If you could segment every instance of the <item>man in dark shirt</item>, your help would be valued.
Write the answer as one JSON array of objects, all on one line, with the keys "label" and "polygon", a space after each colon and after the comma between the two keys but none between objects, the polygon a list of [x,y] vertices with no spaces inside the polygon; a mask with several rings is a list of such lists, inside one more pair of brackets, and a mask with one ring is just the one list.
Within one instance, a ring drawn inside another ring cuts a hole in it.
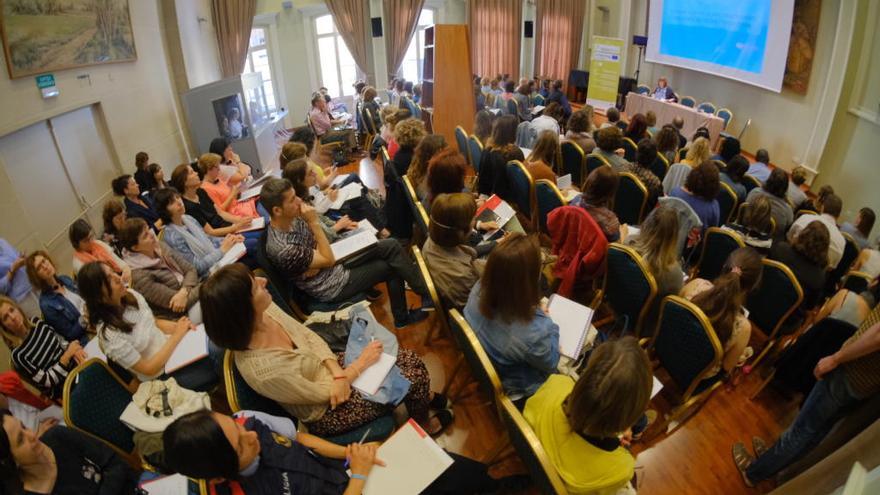
[{"label": "man in dark shirt", "polygon": [[679,117],[673,117],[672,124],[675,128],[679,138],[679,149],[684,148],[687,143],[687,139],[681,132],[684,126],[684,122],[683,118]]},{"label": "man in dark shirt", "polygon": [[572,113],[571,105],[566,96],[562,90],[563,86],[563,80],[557,80],[553,82],[552,89],[547,98],[547,104],[551,101],[555,101],[562,107],[564,119],[568,119]]}]

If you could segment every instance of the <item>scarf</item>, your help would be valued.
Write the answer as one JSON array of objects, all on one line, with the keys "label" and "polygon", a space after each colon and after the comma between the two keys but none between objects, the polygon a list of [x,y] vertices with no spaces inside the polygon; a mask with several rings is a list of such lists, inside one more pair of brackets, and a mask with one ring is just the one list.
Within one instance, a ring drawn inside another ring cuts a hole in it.
[{"label": "scarf", "polygon": [[112,268],[115,273],[120,274],[122,271],[115,261],[109,251],[95,241],[94,240],[89,243],[86,251],[75,250],[74,254],[76,258],[84,264],[97,261],[105,263]]},{"label": "scarf", "polygon": [[210,255],[217,249],[204,232],[202,228],[195,221],[191,222],[185,214],[183,217],[183,225],[170,224],[165,227],[171,229],[182,236],[185,242],[197,259],[206,257]]}]

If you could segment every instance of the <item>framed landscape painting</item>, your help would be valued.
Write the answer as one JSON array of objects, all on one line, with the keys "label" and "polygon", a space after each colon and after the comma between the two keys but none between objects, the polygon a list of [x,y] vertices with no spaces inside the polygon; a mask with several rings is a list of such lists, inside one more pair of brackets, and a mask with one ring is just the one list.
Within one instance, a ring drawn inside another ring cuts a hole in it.
[{"label": "framed landscape painting", "polygon": [[129,9],[129,0],[0,0],[2,7],[0,14],[0,25],[7,69],[11,78],[18,78],[48,72],[91,65],[137,60]]}]

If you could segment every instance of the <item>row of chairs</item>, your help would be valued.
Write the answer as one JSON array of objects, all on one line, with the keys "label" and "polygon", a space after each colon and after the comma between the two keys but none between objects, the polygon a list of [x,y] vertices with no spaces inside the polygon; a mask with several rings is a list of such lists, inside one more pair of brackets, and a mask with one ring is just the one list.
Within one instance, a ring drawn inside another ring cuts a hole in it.
[{"label": "row of chairs", "polygon": [[[725,129],[733,117],[732,111],[727,108],[717,108],[715,104],[709,101],[705,101],[697,105],[695,98],[690,96],[681,96],[679,99],[679,104],[692,108],[696,107],[701,112],[713,114],[724,120]],[[638,85],[636,91],[636,92],[643,95],[647,95],[651,94],[651,88],[646,85]]]}]

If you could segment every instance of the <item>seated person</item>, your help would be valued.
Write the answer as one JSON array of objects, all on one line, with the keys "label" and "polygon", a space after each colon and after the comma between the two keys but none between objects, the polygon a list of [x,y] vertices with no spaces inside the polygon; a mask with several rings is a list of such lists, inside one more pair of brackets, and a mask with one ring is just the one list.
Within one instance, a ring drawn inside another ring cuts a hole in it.
[{"label": "seated person", "polygon": [[158,317],[168,319],[177,319],[185,315],[198,302],[199,279],[198,272],[184,257],[176,252],[163,242],[159,241],[142,219],[128,219],[120,233],[120,241],[126,252],[125,260],[132,269],[132,287],[148,302],[151,309]]},{"label": "seated person", "polygon": [[542,111],[540,115],[531,120],[529,125],[536,135],[540,136],[543,131],[549,131],[558,136],[560,133],[560,126],[559,121],[562,117],[562,110],[559,104],[555,102],[549,102]]},{"label": "seated person", "polygon": [[[103,229],[101,236],[101,241],[111,247],[115,255],[121,260],[122,255],[122,251],[118,244],[116,237],[116,233],[122,226],[127,218],[125,208],[122,202],[115,198],[111,198],[105,204],[102,211]],[[74,270],[78,271],[81,265],[77,266],[77,260],[74,258]]]},{"label": "seated person", "polygon": [[[207,234],[214,237],[225,237],[226,235],[238,233],[240,229],[247,228],[254,219],[248,216],[237,216],[215,207],[213,201],[207,192],[201,187],[202,182],[195,170],[189,164],[180,164],[172,173],[171,184],[181,195],[186,214],[196,220]],[[259,238],[259,231],[244,233],[245,237]]]},{"label": "seated person", "polygon": [[122,196],[126,212],[127,218],[142,218],[154,229],[158,229],[161,225],[158,214],[154,210],[152,202],[148,197],[142,195],[139,186],[132,176],[128,175],[123,175],[113,180],[111,186],[115,195]]},{"label": "seated person", "polygon": [[546,313],[540,304],[541,255],[536,240],[522,234],[514,233],[490,253],[482,277],[473,287],[464,310],[464,315],[488,355],[499,375],[505,392],[521,409],[526,399],[534,394],[547,378],[556,371],[560,359],[559,346],[559,328]]},{"label": "seated person", "polygon": [[525,160],[524,165],[534,181],[544,179],[556,184],[556,175],[553,170],[559,149],[559,141],[558,132],[547,130],[540,133],[529,156]]},{"label": "seated person", "polygon": [[[549,377],[544,385],[526,403],[524,415],[570,494],[603,494],[624,493],[634,475],[635,459],[627,449],[632,442],[634,425],[642,418],[649,402],[652,388],[652,373],[648,358],[634,337],[627,337],[601,343],[591,354],[585,369],[576,383],[571,377],[557,374]],[[634,492],[635,488],[629,487],[629,492]]]},{"label": "seated person", "polygon": [[181,387],[199,391],[210,390],[218,381],[209,359],[202,359],[166,375],[165,365],[186,333],[195,327],[186,316],[174,321],[155,318],[143,296],[134,290],[126,288],[119,277],[103,264],[94,262],[86,265],[79,271],[77,278],[82,295],[86,302],[90,324],[96,329],[101,348],[108,359],[134,374],[140,382],[172,376]]},{"label": "seated person", "polygon": [[733,251],[727,259],[719,276],[712,282],[698,277],[688,282],[681,291],[681,295],[692,302],[701,309],[709,320],[722,346],[723,354],[719,368],[710,371],[710,375],[722,371],[728,374],[736,367],[752,356],[752,350],[747,347],[751,331],[751,324],[742,309],[748,295],[760,282],[763,268],[761,255],[752,248],[744,247]]},{"label": "seated person", "polygon": [[513,99],[516,103],[516,115],[520,121],[532,121],[530,90],[528,84],[520,84],[516,89],[513,95]]},{"label": "seated person", "polygon": [[678,163],[670,162],[671,164],[663,180],[663,188],[665,193],[668,194],[677,187],[684,185],[687,177],[691,170],[700,164],[709,160],[709,141],[705,138],[698,138],[687,150],[686,158]]},{"label": "seated person", "polygon": [[368,85],[364,89],[362,94],[363,102],[363,108],[370,111],[370,114],[373,120],[373,128],[377,130],[381,128],[382,124],[380,116],[380,108],[379,103],[377,103],[378,96],[376,88]]},{"label": "seated person", "polygon": [[518,122],[515,116],[504,115],[495,120],[492,131],[492,136],[484,145],[484,149],[479,167],[480,173],[478,177],[477,191],[482,195],[491,196],[493,193],[506,200],[511,198],[506,173],[506,163],[512,160],[525,160],[522,150],[515,145]]},{"label": "seated person", "polygon": [[841,233],[837,223],[842,211],[842,199],[834,193],[830,193],[824,197],[819,206],[819,215],[801,215],[797,220],[793,222],[787,234],[788,241],[792,242],[797,235],[808,225],[815,222],[820,222],[824,224],[828,231],[830,237],[830,241],[828,255],[828,266],[833,269],[838,266],[842,258],[846,245],[846,241]]},{"label": "seated person", "polygon": [[350,260],[346,263],[337,263],[314,209],[297,197],[290,182],[284,179],[270,179],[263,185],[261,201],[271,215],[271,220],[267,235],[266,251],[268,259],[281,274],[293,281],[297,288],[316,300],[329,303],[345,301],[383,281],[388,289],[395,326],[402,328],[426,318],[428,314],[421,310],[409,310],[405,296],[404,279],[415,293],[429,300],[427,289],[415,266],[404,254],[398,242],[392,239],[382,239],[363,256]]},{"label": "seated person", "polygon": [[152,176],[149,172],[149,156],[145,151],[141,151],[137,153],[136,152],[135,161],[136,170],[133,176],[141,191],[148,191],[152,189],[154,185]]},{"label": "seated person", "polygon": [[621,146],[622,136],[620,129],[614,126],[610,126],[599,129],[596,139],[596,146],[590,154],[596,156],[603,158],[612,167],[615,172],[623,171],[624,167],[628,163],[624,156],[624,151]]},{"label": "seated person", "polygon": [[209,152],[222,157],[221,162],[221,172],[225,179],[230,185],[234,185],[244,181],[251,177],[251,167],[247,164],[241,161],[239,156],[234,151],[231,144],[226,138],[219,137],[212,140],[209,147]]},{"label": "seated person", "polygon": [[0,463],[3,467],[3,493],[47,494],[67,495],[136,494],[137,474],[105,443],[91,436],[64,426],[54,426],[43,432],[36,432],[24,427],[21,421],[12,416],[8,410],[0,410],[0,419],[3,427],[0,436]]},{"label": "seated person", "polygon": [[712,160],[718,160],[723,161],[726,165],[735,156],[740,155],[741,148],[739,140],[734,137],[725,137],[720,140],[719,152],[711,157]]},{"label": "seated person", "polygon": [[878,288],[876,282],[869,289],[858,294],[846,289],[841,289],[820,308],[813,320],[818,322],[827,317],[830,317],[851,324],[858,328],[868,315],[872,308],[876,305]]},{"label": "seated person", "polygon": [[401,177],[406,175],[414,155],[415,149],[421,141],[426,135],[424,124],[421,120],[410,118],[398,123],[395,127],[394,135],[398,148],[396,153],[392,159],[392,162],[397,173]]},{"label": "seated person", "polygon": [[434,198],[441,194],[450,194],[465,191],[465,178],[468,168],[464,156],[456,150],[448,147],[438,153],[429,161],[427,176],[425,180],[426,196],[422,202],[429,214]]},{"label": "seated person", "polygon": [[477,137],[481,144],[485,145],[490,137],[491,136],[492,128],[496,116],[492,113],[486,110],[475,113],[474,134]]},{"label": "seated person", "polygon": [[703,224],[702,228],[703,232],[710,227],[720,226],[720,209],[717,199],[720,183],[718,168],[710,161],[706,161],[692,169],[682,187],[675,187],[668,195],[683,200],[693,209]]},{"label": "seated person", "polygon": [[875,221],[876,216],[873,210],[867,207],[864,207],[859,210],[854,224],[847,222],[843,223],[840,228],[841,232],[850,234],[856,242],[859,249],[863,250],[869,247],[869,237]]},{"label": "seated person", "polygon": [[747,159],[741,155],[737,154],[727,161],[727,165],[725,169],[720,171],[719,176],[720,180],[730,186],[736,194],[738,202],[741,203],[745,201],[747,193],[746,188],[742,182],[749,165]]},{"label": "seated person", "polygon": [[147,190],[147,195],[152,199],[158,190],[164,189],[170,187],[164,176],[164,172],[161,166],[156,163],[151,163],[147,169],[151,176],[153,186]]},{"label": "seated person", "polygon": [[658,159],[657,154],[657,147],[653,140],[649,138],[644,138],[637,142],[637,148],[636,161],[633,163],[628,163],[622,171],[634,174],[642,183],[646,187],[648,194],[646,206],[649,209],[653,208],[656,204],[659,197],[663,195],[663,189],[660,180],[652,171],[650,167]]},{"label": "seated person", "polygon": [[12,363],[16,370],[39,387],[41,392],[51,399],[60,399],[68,372],[85,360],[87,356],[79,342],[75,340],[69,342],[56,333],[54,329],[39,318],[27,319],[18,304],[7,296],[0,296],[0,329],[4,341],[11,352]]},{"label": "seated person", "polygon": [[[359,427],[391,412],[396,405],[369,401],[350,384],[368,367],[378,360],[382,352],[382,345],[379,341],[367,344],[362,353],[343,369],[344,355],[333,353],[323,339],[276,306],[266,288],[266,279],[256,278],[242,265],[235,264],[220,269],[207,280],[200,300],[204,310],[205,328],[212,341],[222,348],[234,351],[235,364],[248,384],[259,394],[277,402],[291,414],[307,424],[312,433],[325,436],[337,435]],[[447,399],[440,394],[431,394],[429,373],[420,358],[412,351],[399,348],[396,364],[410,385],[402,399],[410,416],[434,436],[452,422],[452,412],[448,408]],[[429,418],[430,408],[440,409],[434,418]]]},{"label": "seated person", "polygon": [[0,410],[7,410],[27,428],[36,431],[38,436],[56,424],[64,424],[64,413],[61,407],[41,396],[37,395],[28,388],[24,384],[16,371],[11,370],[0,373]]},{"label": "seated person", "polygon": [[594,126],[592,120],[592,110],[582,109],[573,113],[569,119],[567,125],[567,130],[565,134],[565,140],[572,142],[578,145],[585,154],[591,153],[596,145],[593,135]]},{"label": "seated person", "polygon": [[792,170],[788,185],[787,198],[793,207],[794,210],[799,210],[808,200],[806,193],[800,188],[806,181],[808,173],[805,167],[799,166]]},{"label": "seated person", "polygon": [[755,155],[755,162],[750,164],[747,174],[757,179],[763,184],[769,176],[771,172],[769,165],[770,163],[769,154],[766,149],[760,148]]},{"label": "seated person", "polygon": [[829,267],[829,231],[822,222],[811,222],[793,238],[792,242],[780,241],[774,242],[769,254],[769,258],[781,262],[790,268],[797,279],[804,293],[803,301],[800,307],[804,310],[809,310],[821,304],[823,298],[827,271]]},{"label": "seated person", "polygon": [[[206,409],[177,418],[163,433],[167,464],[171,469],[189,477],[214,481],[219,493],[226,489],[250,495],[272,495],[283,493],[310,495],[354,495],[361,494],[373,465],[386,465],[376,455],[377,443],[353,443],[348,446],[336,445],[309,433],[298,432],[292,420],[254,411],[241,411],[232,417]],[[424,490],[423,494],[510,493],[505,488],[512,485],[513,476],[496,480],[489,477],[486,465],[450,452],[454,462],[443,474]]]},{"label": "seated person", "polygon": [[752,204],[758,196],[764,196],[770,201],[771,207],[771,215],[776,223],[774,234],[774,239],[783,239],[793,221],[793,212],[791,207],[786,199],[786,195],[788,188],[788,178],[786,172],[779,168],[775,168],[771,173],[761,188],[755,188],[750,191],[745,199],[747,203]]},{"label": "seated person", "polygon": [[867,274],[872,278],[880,277],[880,239],[871,247],[867,247],[861,250],[851,269],[855,271],[860,271]]},{"label": "seated person", "polygon": [[315,134],[322,144],[335,143],[342,143],[350,149],[355,148],[357,144],[354,129],[340,127],[347,125],[347,121],[343,119],[334,119],[330,113],[327,106],[327,102],[321,93],[313,93],[311,100],[311,107],[308,113],[310,125],[314,130]]},{"label": "seated person", "polygon": [[666,124],[657,132],[653,138],[657,146],[657,151],[666,159],[668,164],[672,164],[678,162],[679,136],[674,126],[670,124]]},{"label": "seated person", "polygon": [[[202,227],[194,218],[184,213],[185,209],[179,193],[174,189],[164,189],[155,196],[155,205],[165,226],[163,240],[173,251],[195,267],[200,279],[207,277],[211,268],[236,244],[245,242],[245,238],[238,234],[229,234],[222,238],[208,236]],[[251,240],[251,251],[255,254],[257,240]]]},{"label": "seated person", "polygon": [[[131,280],[131,269],[116,252],[112,247],[103,241],[97,240],[90,224],[84,219],[77,219],[70,227],[68,233],[70,242],[74,249],[73,266],[74,271],[78,271],[85,264],[94,261],[98,261],[108,264],[128,284]],[[117,224],[115,218],[123,218],[122,223],[118,224],[120,229],[124,224],[125,218],[125,212],[123,211],[111,220],[114,229],[113,240],[117,245],[116,232]]]},{"label": "seated person", "polygon": [[609,167],[602,166],[594,170],[587,177],[583,187],[583,193],[577,196],[569,203],[573,206],[579,206],[585,209],[601,228],[608,242],[616,242],[625,236],[625,227],[620,224],[616,214],[610,209],[612,205],[619,183],[619,176]]},{"label": "seated person", "polygon": [[652,307],[645,320],[650,328],[643,328],[642,332],[654,332],[650,322],[656,322],[659,315],[660,303],[665,296],[679,293],[683,286],[684,280],[684,273],[681,265],[677,239],[678,239],[679,222],[677,212],[670,207],[661,205],[649,214],[640,226],[640,231],[638,235],[629,237],[625,242],[634,248],[646,263],[657,284],[657,292]]},{"label": "seated person", "polygon": [[570,103],[562,89],[564,85],[562,80],[555,80],[552,85],[549,93],[546,99],[547,102],[555,102],[559,104],[562,109],[563,119],[568,119],[572,114],[572,109]]},{"label": "seated person", "polygon": [[633,142],[638,143],[641,139],[649,137],[647,131],[648,126],[646,116],[640,113],[636,113],[631,120],[624,132],[624,136],[632,140]]},{"label": "seated person", "polygon": [[[283,145],[279,158],[280,170],[283,171],[286,164],[294,160],[302,158],[306,160],[310,168],[312,168],[318,179],[317,185],[321,190],[326,189],[331,186],[333,182],[338,176],[338,172],[335,166],[324,169],[316,163],[310,158],[310,148],[302,142],[289,141]],[[313,147],[315,137],[309,128],[300,128],[308,133],[308,135],[294,133],[293,137],[300,139],[309,139]]]},{"label": "seated person", "polygon": [[657,99],[674,102],[678,102],[678,96],[674,92],[668,85],[667,79],[664,77],[659,77],[657,85],[652,93],[652,97]]},{"label": "seated person", "polygon": [[652,137],[658,132],[657,121],[657,117],[655,112],[650,110],[645,113],[648,135],[647,137]]},{"label": "seated person", "polygon": [[763,195],[759,195],[741,212],[739,221],[725,224],[722,228],[738,234],[745,244],[755,249],[763,255],[768,255],[772,242],[772,206],[769,199]]},{"label": "seated person", "polygon": [[256,202],[256,198],[252,198],[245,201],[238,201],[240,190],[240,183],[230,186],[229,182],[220,175],[220,166],[221,158],[219,154],[207,153],[199,157],[198,164],[203,178],[201,186],[213,202],[217,210],[226,212],[233,216],[252,219],[260,215]]},{"label": "seated person", "polygon": [[415,149],[414,154],[409,168],[407,172],[407,176],[415,189],[418,199],[423,200],[427,195],[427,185],[426,180],[428,173],[428,169],[431,159],[441,151],[448,147],[444,137],[438,134],[429,134],[424,137]]},{"label": "seated person", "polygon": [[37,250],[29,254],[26,260],[26,271],[31,284],[40,294],[40,308],[46,322],[50,326],[67,341],[77,340],[84,346],[88,340],[85,332],[83,313],[85,309],[85,303],[79,295],[75,282],[68,276],[58,274],[49,254],[42,250]]}]

